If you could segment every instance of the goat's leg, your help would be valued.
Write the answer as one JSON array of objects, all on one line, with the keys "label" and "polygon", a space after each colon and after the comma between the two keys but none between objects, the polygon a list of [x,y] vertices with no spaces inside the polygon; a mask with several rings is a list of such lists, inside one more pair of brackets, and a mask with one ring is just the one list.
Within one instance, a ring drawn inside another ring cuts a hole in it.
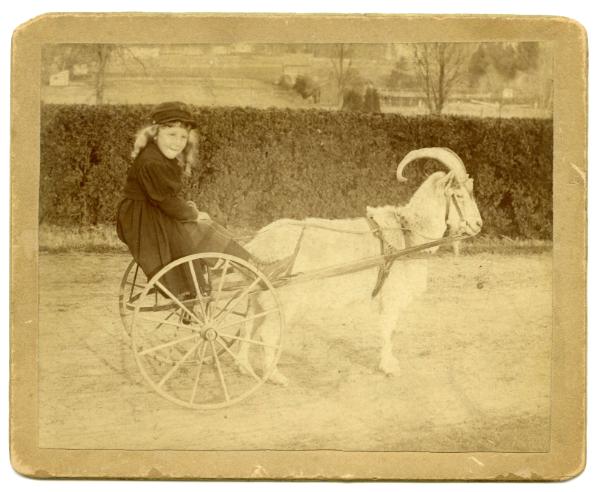
[{"label": "goat's leg", "polygon": [[427,284],[427,263],[421,259],[414,262],[399,262],[392,268],[389,279],[380,292],[378,304],[373,304],[379,308],[381,335],[381,355],[379,368],[388,375],[398,374],[400,370],[400,365],[393,353],[392,337],[397,328],[403,314],[411,302],[425,291]]},{"label": "goat's leg", "polygon": [[398,294],[394,288],[390,290],[391,282],[398,282],[398,279],[394,278],[399,273],[393,270],[392,271],[389,279],[390,283],[385,284],[379,295],[378,299],[374,300],[373,307],[375,312],[373,313],[379,322],[381,347],[379,369],[387,375],[394,375],[399,373],[400,369],[399,362],[393,354],[393,346],[392,341],[393,335],[396,329],[400,314],[402,310],[400,305],[398,305],[396,297]]},{"label": "goat's leg", "polygon": [[[280,331],[278,316],[271,319],[269,317],[263,318],[258,317],[251,322],[244,323],[242,331],[240,333],[240,337],[245,339],[259,341],[265,344],[265,346],[258,346],[255,344],[244,342],[240,342],[240,348],[237,355],[239,368],[242,373],[249,374],[249,369],[254,370],[250,362],[249,354],[250,350],[262,350],[262,368],[263,373],[271,368],[276,354],[276,347],[280,342]],[[264,301],[253,300],[251,301],[249,313],[253,315],[259,314],[272,308],[274,306],[269,307]],[[275,368],[267,381],[284,386],[288,384],[288,379]]]},{"label": "goat's leg", "polygon": [[[272,368],[276,354],[276,348],[273,348],[280,343],[280,333],[278,323],[277,325],[278,320],[266,320],[260,327],[259,334],[263,343],[266,345],[263,348],[263,371],[267,371]],[[269,377],[268,381],[272,383],[284,386],[288,386],[288,380],[276,367]]]},{"label": "goat's leg", "polygon": [[[272,369],[277,352],[277,348],[281,342],[281,333],[280,320],[278,316],[268,316],[259,320],[255,334],[256,338],[261,340],[264,345],[261,347],[263,351],[262,364],[263,375],[268,370]],[[288,384],[288,380],[276,367],[269,376],[268,381],[275,384],[286,386]],[[276,307],[276,303],[265,302],[262,298],[260,304],[256,312],[271,310]]]},{"label": "goat's leg", "polygon": [[[239,349],[237,353],[236,363],[239,371],[243,374],[250,376],[253,374],[256,375],[249,359],[249,353],[250,343],[241,341],[239,343]],[[243,323],[238,334],[240,338],[247,340],[253,340],[257,328],[256,321],[248,321]]]}]

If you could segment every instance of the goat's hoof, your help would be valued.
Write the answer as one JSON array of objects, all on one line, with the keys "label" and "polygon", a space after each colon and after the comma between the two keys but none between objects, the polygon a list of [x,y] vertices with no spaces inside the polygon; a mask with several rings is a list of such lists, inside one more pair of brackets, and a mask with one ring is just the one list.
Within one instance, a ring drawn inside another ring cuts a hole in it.
[{"label": "goat's hoof", "polygon": [[287,378],[276,369],[273,373],[269,376],[268,381],[274,384],[282,386],[288,386],[289,382]]}]

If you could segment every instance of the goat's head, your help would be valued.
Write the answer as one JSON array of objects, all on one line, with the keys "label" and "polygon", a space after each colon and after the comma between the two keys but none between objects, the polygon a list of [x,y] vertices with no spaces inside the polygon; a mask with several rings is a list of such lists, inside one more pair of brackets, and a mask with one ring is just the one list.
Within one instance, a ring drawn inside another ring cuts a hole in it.
[{"label": "goat's head", "polygon": [[462,234],[475,235],[480,232],[482,225],[482,220],[473,195],[473,181],[468,175],[461,158],[450,149],[434,147],[435,148],[423,148],[409,152],[399,164],[397,170],[397,179],[401,182],[407,181],[403,174],[403,170],[409,163],[419,159],[427,158],[436,160],[448,168],[448,173],[436,172],[429,177],[414,194],[410,204],[413,209],[420,208],[420,211],[412,210],[433,226],[435,235],[441,227],[443,232],[447,226],[452,234]]}]

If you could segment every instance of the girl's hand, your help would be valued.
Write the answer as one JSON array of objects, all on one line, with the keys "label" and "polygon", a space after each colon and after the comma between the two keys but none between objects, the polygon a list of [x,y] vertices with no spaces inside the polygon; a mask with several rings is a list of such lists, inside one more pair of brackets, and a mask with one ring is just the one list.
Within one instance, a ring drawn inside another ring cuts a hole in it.
[{"label": "girl's hand", "polygon": [[198,210],[197,207],[196,203],[193,201],[190,200],[186,202],[188,206],[189,206],[197,210]]},{"label": "girl's hand", "polygon": [[206,221],[210,221],[211,220],[209,215],[207,213],[199,211],[197,216],[196,218],[196,222]]}]

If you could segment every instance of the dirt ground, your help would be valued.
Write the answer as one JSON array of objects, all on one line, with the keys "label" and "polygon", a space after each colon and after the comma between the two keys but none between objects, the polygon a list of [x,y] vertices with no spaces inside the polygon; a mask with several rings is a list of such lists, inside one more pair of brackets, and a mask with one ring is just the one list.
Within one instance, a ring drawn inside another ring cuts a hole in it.
[{"label": "dirt ground", "polygon": [[53,448],[235,450],[269,449],[282,450],[336,449],[348,450],[544,452],[549,447],[552,314],[552,258],[550,253],[531,255],[477,254],[458,257],[443,255],[430,259],[428,291],[408,309],[400,330],[396,333],[394,351],[403,369],[400,376],[387,377],[377,370],[379,338],[361,329],[364,319],[332,325],[308,324],[287,327],[279,366],[291,382],[286,388],[266,383],[249,398],[226,409],[204,411],[182,408],[154,393],[140,373],[122,330],[117,299],[120,279],[130,258],[122,254],[42,254],[40,258],[39,397],[39,446]]}]

